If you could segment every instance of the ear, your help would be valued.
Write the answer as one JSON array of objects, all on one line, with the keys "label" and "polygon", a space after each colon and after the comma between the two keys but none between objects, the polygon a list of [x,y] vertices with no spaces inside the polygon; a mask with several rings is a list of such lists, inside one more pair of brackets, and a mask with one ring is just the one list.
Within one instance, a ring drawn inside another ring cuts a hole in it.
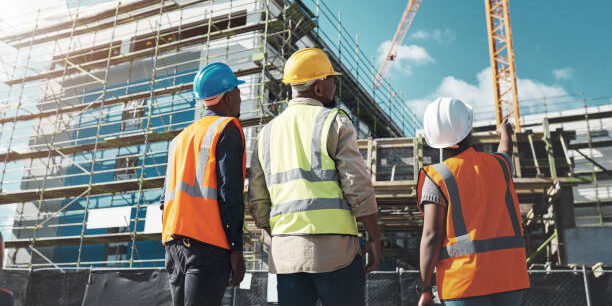
[{"label": "ear", "polygon": [[313,86],[313,92],[315,95],[316,96],[323,96],[323,89],[320,81],[316,81]]},{"label": "ear", "polygon": [[230,102],[228,101],[229,97],[229,92],[225,92],[227,93],[224,93],[221,99],[218,104]]}]

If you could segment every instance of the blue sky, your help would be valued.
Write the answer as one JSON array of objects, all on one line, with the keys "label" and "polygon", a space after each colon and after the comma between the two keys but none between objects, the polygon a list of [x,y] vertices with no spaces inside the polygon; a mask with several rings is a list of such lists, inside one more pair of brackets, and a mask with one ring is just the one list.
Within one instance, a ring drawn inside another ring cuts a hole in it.
[{"label": "blue sky", "polygon": [[[612,19],[608,16],[612,9],[612,0],[593,0],[581,2],[566,0],[510,0],[511,18],[521,105],[541,103],[543,96],[549,101],[574,101],[580,97],[549,99],[553,97],[584,92],[586,98],[612,97]],[[410,107],[419,115],[427,103],[439,96],[455,96],[471,104],[482,114],[492,116],[492,98],[489,56],[484,7],[484,0],[465,0],[443,1],[424,0],[398,54],[400,58],[393,65],[389,80]],[[380,60],[386,52],[408,0],[321,0],[334,12],[341,11],[342,23],[352,36],[359,34],[360,46],[366,54]],[[33,17],[23,12],[38,7],[48,8],[62,6],[65,0],[26,0],[12,2],[0,12],[0,19],[23,15]],[[611,98],[589,101],[593,104],[612,103]],[[111,0],[80,0],[82,4],[92,4]],[[557,107],[574,108],[582,105],[574,103]],[[316,0],[302,0],[312,7]],[[330,36],[335,38],[335,29],[331,29]],[[11,31],[7,26],[3,31]]]},{"label": "blue sky", "polygon": [[[612,8],[612,1],[597,0],[580,3],[568,0],[560,1],[547,0],[529,1],[510,0],[510,10],[518,80],[519,97],[527,103],[541,103],[533,99],[584,92],[587,98],[612,96],[612,20],[608,15]],[[390,74],[390,82],[403,96],[407,103],[419,113],[427,102],[439,95],[451,95],[458,96],[478,109],[493,111],[490,72],[486,69],[490,67],[484,4],[484,0],[440,1],[423,0],[419,10],[399,52],[400,60],[395,62]],[[336,0],[323,0],[335,12],[341,10],[342,24],[354,34],[359,33],[360,44],[366,54],[379,58],[386,52],[384,43],[392,39],[398,23],[408,1],[388,0],[376,1],[356,0],[352,1]],[[612,102],[612,98],[590,102],[599,104]]]}]

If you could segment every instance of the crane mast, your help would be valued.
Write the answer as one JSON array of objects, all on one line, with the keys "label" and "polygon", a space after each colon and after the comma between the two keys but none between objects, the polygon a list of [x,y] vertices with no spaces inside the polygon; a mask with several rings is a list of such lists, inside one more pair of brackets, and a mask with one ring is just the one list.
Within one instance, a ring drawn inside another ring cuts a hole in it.
[{"label": "crane mast", "polygon": [[508,0],[485,0],[487,26],[494,96],[497,127],[507,117],[513,119],[516,131],[520,133],[521,129],[520,114],[518,96],[515,66],[508,2]]},{"label": "crane mast", "polygon": [[397,56],[397,49],[402,43],[413,20],[417,12],[422,0],[410,0],[407,5],[393,38],[392,42],[377,74],[374,84],[375,89],[379,88],[389,72],[391,64],[390,62],[395,60]]},{"label": "crane mast", "polygon": [[[521,131],[520,113],[512,38],[509,11],[508,0],[485,0],[486,18],[493,86],[496,121],[498,127],[505,118],[512,119],[517,132]],[[374,84],[375,89],[380,88],[390,69],[391,64],[397,57],[397,49],[401,45],[418,10],[422,0],[409,0],[388,50],[375,79]]]}]

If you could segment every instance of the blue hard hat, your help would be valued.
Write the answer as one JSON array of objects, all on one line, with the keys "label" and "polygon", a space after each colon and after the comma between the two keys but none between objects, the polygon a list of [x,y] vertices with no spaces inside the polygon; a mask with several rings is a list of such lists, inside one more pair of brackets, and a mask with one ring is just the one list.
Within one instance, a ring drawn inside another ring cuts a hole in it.
[{"label": "blue hard hat", "polygon": [[238,85],[245,83],[245,81],[239,80],[237,78],[229,66],[220,62],[215,62],[207,65],[203,68],[200,71],[195,77],[193,83],[193,89],[196,99],[205,99],[217,96],[233,89]]}]

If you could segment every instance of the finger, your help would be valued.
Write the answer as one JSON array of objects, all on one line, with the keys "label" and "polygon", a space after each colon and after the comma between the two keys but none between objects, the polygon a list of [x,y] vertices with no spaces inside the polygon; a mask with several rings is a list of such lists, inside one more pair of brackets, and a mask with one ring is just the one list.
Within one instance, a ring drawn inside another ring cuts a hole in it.
[{"label": "finger", "polygon": [[238,278],[233,278],[230,283],[232,287],[233,286],[237,286],[241,283],[243,278],[242,277],[240,278],[236,277]]},{"label": "finger", "polygon": [[240,267],[235,275],[236,275],[236,280],[237,280],[236,284],[239,285],[241,283],[244,278],[245,273],[246,269],[246,268],[244,265]]},{"label": "finger", "polygon": [[232,275],[232,277],[229,282],[228,285],[231,286],[235,286],[239,285],[242,280],[242,277],[238,277],[238,275]]},{"label": "finger", "polygon": [[378,265],[378,261],[376,257],[371,253],[370,259],[365,269],[365,274],[367,274],[375,270],[375,269]]},{"label": "finger", "polygon": [[502,123],[507,123],[511,115],[511,113],[507,114],[503,117]]},{"label": "finger", "polygon": [[229,281],[228,282],[228,286],[235,286],[235,275],[233,272],[232,275]]},{"label": "finger", "polygon": [[374,267],[372,262],[370,263],[366,266],[365,273],[366,274],[368,274],[373,271]]}]

